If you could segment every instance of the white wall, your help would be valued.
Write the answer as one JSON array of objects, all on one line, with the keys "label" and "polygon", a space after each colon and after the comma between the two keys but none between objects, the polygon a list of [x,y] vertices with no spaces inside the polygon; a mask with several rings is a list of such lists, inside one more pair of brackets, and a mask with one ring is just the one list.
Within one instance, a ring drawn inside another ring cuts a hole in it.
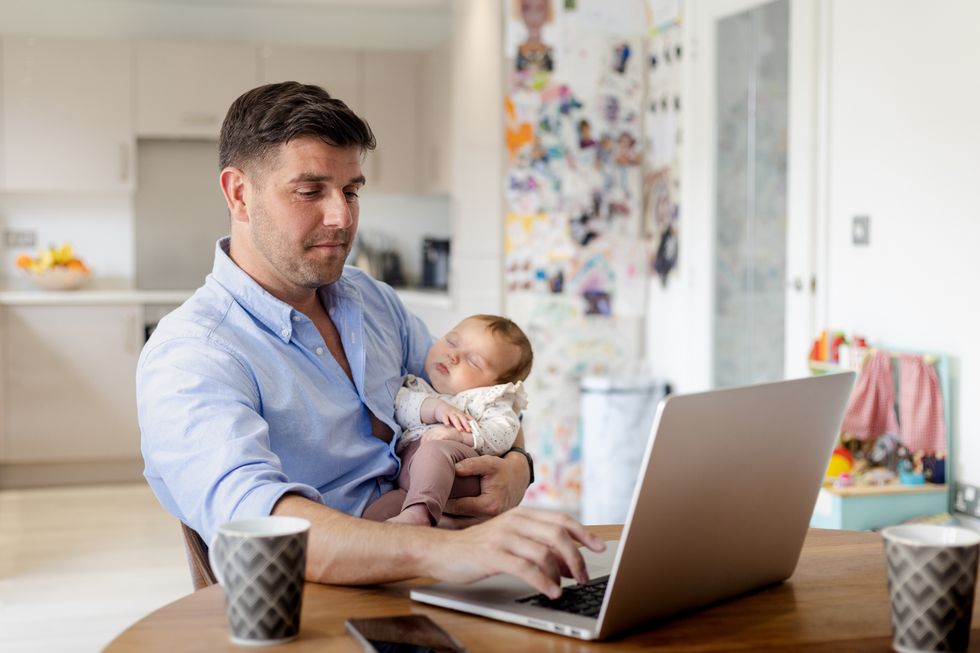
[{"label": "white wall", "polygon": [[[960,481],[980,485],[980,410],[974,400],[980,393],[980,304],[977,286],[980,272],[980,90],[975,69],[980,57],[980,3],[969,0],[917,0],[897,3],[886,0],[835,0],[831,5],[831,77],[829,158],[828,277],[826,284],[827,324],[866,334],[875,341],[898,347],[947,353],[955,358],[954,431],[957,435],[956,470]],[[870,215],[870,247],[850,245],[850,218],[857,213]]]},{"label": "white wall", "polygon": [[[826,59],[816,67],[827,66],[826,93],[816,99],[818,115],[818,150],[825,150],[826,171],[813,170],[815,180],[826,174],[825,190],[814,200],[818,210],[816,269],[829,271],[818,279],[818,329],[824,327],[862,333],[875,342],[899,348],[941,352],[953,357],[953,425],[957,480],[980,485],[980,411],[972,401],[980,392],[980,303],[976,287],[980,274],[980,89],[973,70],[980,59],[980,3],[964,0],[822,0],[827,3]],[[647,325],[649,358],[657,375],[672,379],[681,391],[703,389],[710,381],[711,218],[707,199],[690,191],[711,161],[684,159],[679,267],[665,290],[654,280]],[[698,101],[697,91],[710,81],[703,77],[687,79],[686,156],[702,136],[689,129],[699,112],[711,110]],[[871,216],[871,246],[859,247],[850,244],[850,220],[857,213]],[[687,3],[694,25],[700,2]],[[697,57],[697,44],[689,44],[688,52]]]},{"label": "white wall", "polygon": [[503,184],[502,91],[503,58],[500,54],[502,39],[502,13],[499,0],[468,0],[453,3],[452,86],[451,217],[453,228],[450,290],[456,318],[475,313],[500,312],[502,307],[503,205]]},{"label": "white wall", "polygon": [[8,229],[34,232],[36,236],[36,247],[13,247],[0,249],[0,284],[14,288],[32,288],[24,277],[17,273],[14,261],[19,254],[35,254],[38,249],[67,242],[72,244],[77,255],[92,268],[96,286],[111,287],[129,286],[134,274],[133,201],[131,195],[107,194],[13,194],[0,194],[0,233]]}]

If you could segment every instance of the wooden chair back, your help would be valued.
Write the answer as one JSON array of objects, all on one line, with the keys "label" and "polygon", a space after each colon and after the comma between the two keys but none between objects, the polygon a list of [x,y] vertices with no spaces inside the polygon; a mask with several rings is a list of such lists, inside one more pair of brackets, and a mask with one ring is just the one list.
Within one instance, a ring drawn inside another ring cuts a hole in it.
[{"label": "wooden chair back", "polygon": [[217,580],[210,565],[207,546],[197,532],[181,522],[181,526],[184,537],[185,548],[193,586],[195,591],[217,583]]}]

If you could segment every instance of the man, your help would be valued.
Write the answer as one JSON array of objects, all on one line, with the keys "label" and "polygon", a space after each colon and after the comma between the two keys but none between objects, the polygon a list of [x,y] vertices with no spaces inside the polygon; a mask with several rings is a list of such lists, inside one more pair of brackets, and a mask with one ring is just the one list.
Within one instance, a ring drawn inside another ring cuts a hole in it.
[{"label": "man", "polygon": [[[377,583],[424,575],[463,583],[501,572],[511,573],[550,596],[558,596],[561,573],[586,580],[578,543],[599,550],[603,544],[567,515],[519,508],[459,531],[376,523],[356,518],[371,500],[392,488],[400,464],[393,451],[399,429],[393,417],[393,401],[405,373],[420,375],[431,337],[421,321],[407,312],[391,288],[344,264],[358,225],[358,192],[365,183],[360,160],[376,143],[368,125],[321,88],[289,82],[255,88],[234,101],[223,124],[219,146],[220,182],[231,216],[231,236],[218,242],[213,272],[190,300],[162,320],[143,351],[137,373],[137,395],[146,478],[165,508],[211,541],[218,526],[228,520],[272,514],[306,517],[311,523],[307,571],[309,580],[336,583]],[[529,479],[528,459],[514,451],[504,458],[481,457],[466,462],[459,474],[481,475],[482,496],[459,500],[450,510],[485,517],[518,504]]]}]

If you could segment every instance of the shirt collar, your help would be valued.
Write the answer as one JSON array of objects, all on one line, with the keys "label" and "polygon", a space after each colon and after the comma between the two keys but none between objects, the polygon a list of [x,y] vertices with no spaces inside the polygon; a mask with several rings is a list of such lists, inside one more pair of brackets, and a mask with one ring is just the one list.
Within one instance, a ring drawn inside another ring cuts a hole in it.
[{"label": "shirt collar", "polygon": [[[292,334],[294,317],[303,315],[291,306],[275,297],[263,288],[230,258],[230,236],[225,236],[217,241],[211,278],[229,292],[241,306],[273,332],[284,342],[288,342]],[[332,299],[340,296],[349,297],[357,297],[356,289],[342,276],[337,282],[323,286],[318,291],[325,307],[329,307]]]}]

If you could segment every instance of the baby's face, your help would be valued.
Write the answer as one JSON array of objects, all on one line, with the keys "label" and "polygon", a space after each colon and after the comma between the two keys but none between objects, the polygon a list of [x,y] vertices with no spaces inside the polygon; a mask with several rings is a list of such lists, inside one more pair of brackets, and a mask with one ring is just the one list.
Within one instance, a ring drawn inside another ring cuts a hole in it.
[{"label": "baby's face", "polygon": [[437,341],[430,349],[425,360],[425,369],[435,390],[440,393],[454,395],[464,390],[496,384],[502,373],[513,368],[520,360],[520,351],[518,347],[497,337],[488,329],[483,321],[470,318],[465,320]]}]

